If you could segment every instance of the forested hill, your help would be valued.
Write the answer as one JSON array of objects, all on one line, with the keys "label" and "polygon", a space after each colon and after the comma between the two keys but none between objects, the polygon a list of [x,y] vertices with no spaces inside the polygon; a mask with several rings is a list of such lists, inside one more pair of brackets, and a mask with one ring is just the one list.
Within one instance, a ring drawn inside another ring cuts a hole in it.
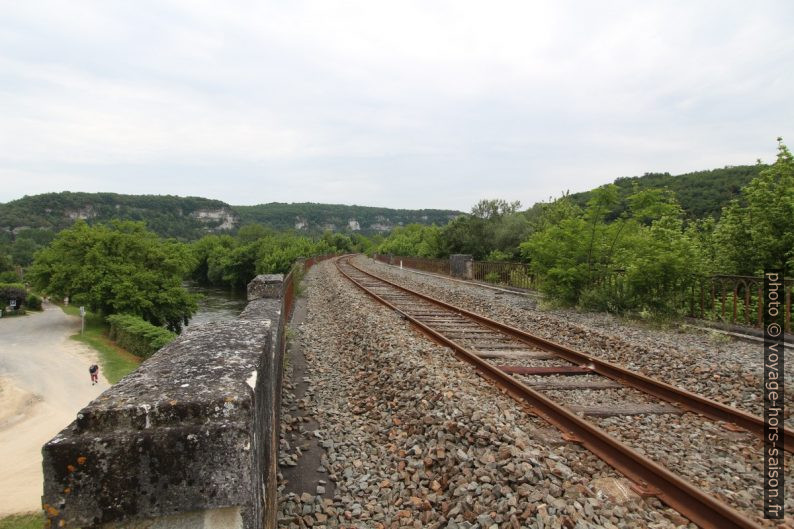
[{"label": "forested hill", "polygon": [[208,233],[233,231],[241,225],[259,223],[277,230],[289,229],[306,233],[320,233],[325,230],[357,232],[370,234],[389,231],[396,226],[413,223],[442,225],[461,213],[448,210],[403,210],[384,208],[306,203],[300,204],[273,203],[254,206],[232,206],[222,201],[196,197],[182,197],[166,195],[129,195],[106,193],[61,192],[29,196],[0,205],[0,235],[17,233],[26,228],[37,228],[56,232],[70,225],[77,219],[83,219],[92,224],[116,219],[145,221],[149,229],[163,236],[192,241]]},{"label": "forested hill", "polygon": [[[667,173],[648,173],[639,177],[620,177],[613,182],[619,189],[621,203],[625,205],[625,198],[634,192],[635,186],[638,191],[653,188],[667,188],[674,192],[688,218],[702,218],[708,216],[719,217],[721,210],[730,200],[739,196],[739,191],[768,166],[761,164],[746,166],[735,166],[689,173],[674,176]],[[572,194],[571,198],[578,204],[584,206],[591,196],[591,191]],[[614,215],[620,215],[619,210]]]},{"label": "forested hill", "polygon": [[104,193],[60,192],[29,196],[0,205],[0,230],[13,232],[19,228],[39,228],[58,231],[69,226],[77,219],[83,219],[90,223],[105,222],[114,219],[145,221],[148,228],[163,236],[187,240],[199,238],[207,232],[234,228],[238,221],[237,215],[229,205],[221,201],[195,197],[182,197],[166,195],[129,195]]},{"label": "forested hill", "polygon": [[320,230],[343,231],[360,231],[365,234],[382,233],[390,230],[396,226],[414,223],[444,225],[462,213],[458,211],[430,209],[413,210],[312,203],[270,203],[256,206],[234,206],[235,211],[239,214],[242,224],[256,223],[272,227],[278,230],[290,229],[316,231]]}]

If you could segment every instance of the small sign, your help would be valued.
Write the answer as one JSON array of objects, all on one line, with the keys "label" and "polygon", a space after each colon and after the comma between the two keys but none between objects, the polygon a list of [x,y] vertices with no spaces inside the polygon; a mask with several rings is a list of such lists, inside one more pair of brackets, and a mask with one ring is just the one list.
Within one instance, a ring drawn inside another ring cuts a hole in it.
[{"label": "small sign", "polygon": [[79,311],[81,316],[85,316],[85,308],[84,306],[80,306]]},{"label": "small sign", "polygon": [[10,306],[11,308],[16,309],[17,304],[17,300],[15,299],[10,299]]}]

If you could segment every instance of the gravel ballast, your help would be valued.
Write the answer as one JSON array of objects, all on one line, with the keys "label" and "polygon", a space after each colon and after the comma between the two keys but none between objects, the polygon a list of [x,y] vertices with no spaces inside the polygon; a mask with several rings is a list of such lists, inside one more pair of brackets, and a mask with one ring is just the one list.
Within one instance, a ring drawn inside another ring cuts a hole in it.
[{"label": "gravel ballast", "polygon": [[[430,275],[420,274],[390,266],[360,256],[355,263],[365,269],[425,294],[522,329],[528,332],[642,373],[722,403],[760,416],[763,412],[763,396],[761,382],[763,371],[763,349],[761,344],[739,341],[720,334],[673,326],[661,329],[602,313],[592,313],[561,309],[541,310],[536,297],[521,296]],[[794,427],[794,366],[789,361],[785,367],[786,395],[786,425]]]},{"label": "gravel ballast", "polygon": [[[306,358],[308,387],[299,402],[290,399],[289,387],[284,397],[285,406],[299,406],[311,419],[287,415],[289,433],[299,432],[305,440],[317,439],[325,451],[321,458],[322,470],[336,487],[332,495],[321,484],[314,490],[284,494],[280,499],[280,527],[387,527],[474,528],[651,528],[694,527],[686,519],[654,498],[643,499],[629,490],[628,483],[603,462],[579,446],[564,442],[557,431],[533,416],[454,357],[451,351],[427,340],[391,310],[380,305],[339,275],[331,261],[314,266],[304,279],[308,305],[308,320],[292,332],[292,339],[300,341]],[[282,463],[290,466],[299,457],[295,442],[283,444]],[[317,429],[302,428],[316,420]]]}]

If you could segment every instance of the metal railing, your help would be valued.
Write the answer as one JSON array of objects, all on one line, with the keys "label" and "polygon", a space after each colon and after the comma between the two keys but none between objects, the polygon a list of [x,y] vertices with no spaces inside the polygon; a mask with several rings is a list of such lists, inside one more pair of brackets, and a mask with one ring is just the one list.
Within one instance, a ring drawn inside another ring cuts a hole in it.
[{"label": "metal railing", "polygon": [[[282,313],[284,316],[281,321],[288,321],[291,317],[294,306],[294,301],[296,288],[296,284],[309,269],[316,264],[325,260],[336,256],[338,254],[324,254],[303,259],[299,259],[294,263],[285,277],[282,288]],[[279,336],[284,335],[280,331]]]},{"label": "metal railing", "polygon": [[405,256],[374,255],[374,259],[389,264],[434,273],[445,275],[450,275],[450,263],[449,259],[433,259]]},{"label": "metal railing", "polygon": [[[737,325],[763,326],[763,293],[764,277],[759,277],[728,275],[716,275],[711,277],[698,278],[691,287],[689,299],[689,316],[706,320],[714,320]],[[786,278],[783,282],[782,310],[785,324],[785,332],[792,332],[792,293],[794,289],[794,278]]]},{"label": "metal railing", "polygon": [[[676,311],[694,318],[740,326],[763,327],[763,305],[757,301],[763,297],[763,278],[733,275],[715,275],[708,277],[692,276],[678,279],[670,284],[659,283],[642,289],[645,297],[663,299],[666,305],[674,306]],[[536,290],[540,287],[540,278],[531,272],[528,264],[511,262],[493,262],[471,261],[471,279],[496,285]],[[373,259],[386,263],[444,275],[451,275],[449,259],[425,259],[416,257],[380,255],[376,254]],[[636,288],[630,289],[624,270],[614,270],[594,278],[594,284],[619,292],[634,292]],[[794,294],[794,278],[785,278],[781,301],[786,333],[792,333],[792,298]]]},{"label": "metal railing", "polygon": [[477,281],[481,281],[499,285],[527,289],[537,289],[538,284],[537,277],[531,273],[528,265],[524,263],[508,262],[494,262],[472,261],[472,278]]},{"label": "metal railing", "polygon": [[[471,261],[472,265],[470,279],[490,283],[496,285],[528,289],[536,289],[538,284],[537,277],[531,273],[527,264],[514,262],[497,262]],[[393,256],[376,254],[372,257],[378,261],[388,264],[410,268],[418,270],[452,276],[450,259],[434,259],[405,256]]]}]

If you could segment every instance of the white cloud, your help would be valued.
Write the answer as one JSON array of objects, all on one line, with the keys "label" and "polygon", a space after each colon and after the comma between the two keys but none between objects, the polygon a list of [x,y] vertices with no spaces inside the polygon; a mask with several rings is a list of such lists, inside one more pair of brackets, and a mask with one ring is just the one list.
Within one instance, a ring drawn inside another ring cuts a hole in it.
[{"label": "white cloud", "polygon": [[718,11],[708,2],[437,2],[195,2],[13,2],[0,6],[0,167],[4,175],[25,174],[24,181],[0,188],[0,201],[46,190],[70,189],[203,195],[236,203],[280,201],[328,201],[406,207],[450,207],[466,209],[481,196],[500,196],[529,204],[566,189],[583,190],[624,175],[663,170],[675,172],[772,159],[775,136],[792,137],[794,72],[794,7],[786,0],[755,3],[722,2]]}]

